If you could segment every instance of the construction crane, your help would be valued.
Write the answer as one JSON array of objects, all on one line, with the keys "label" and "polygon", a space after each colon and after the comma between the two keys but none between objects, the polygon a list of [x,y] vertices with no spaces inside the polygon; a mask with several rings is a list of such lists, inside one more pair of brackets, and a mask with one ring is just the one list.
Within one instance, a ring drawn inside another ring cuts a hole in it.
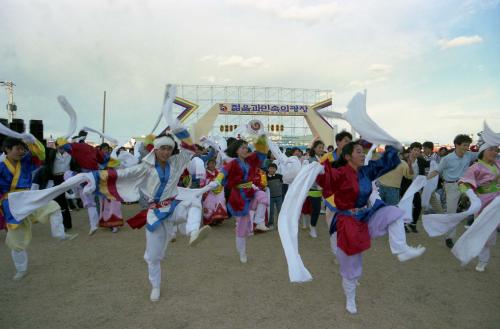
[{"label": "construction crane", "polygon": [[13,94],[15,84],[11,81],[0,81],[0,86],[2,86],[6,88],[7,95],[8,97],[7,110],[9,118],[9,122],[11,122],[14,117],[14,112],[17,111],[17,107],[15,103],[14,102],[14,92]]}]

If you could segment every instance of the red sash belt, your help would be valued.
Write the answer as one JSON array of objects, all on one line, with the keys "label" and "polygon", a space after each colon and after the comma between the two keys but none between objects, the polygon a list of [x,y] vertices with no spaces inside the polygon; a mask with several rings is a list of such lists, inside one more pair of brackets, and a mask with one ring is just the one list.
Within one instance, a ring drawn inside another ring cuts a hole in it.
[{"label": "red sash belt", "polygon": [[147,209],[142,210],[134,216],[128,219],[127,222],[130,227],[134,229],[141,229],[147,222],[147,214],[150,209],[164,208],[165,207],[169,206],[175,198],[176,197],[172,197],[159,202],[158,203],[154,202],[150,203]]}]

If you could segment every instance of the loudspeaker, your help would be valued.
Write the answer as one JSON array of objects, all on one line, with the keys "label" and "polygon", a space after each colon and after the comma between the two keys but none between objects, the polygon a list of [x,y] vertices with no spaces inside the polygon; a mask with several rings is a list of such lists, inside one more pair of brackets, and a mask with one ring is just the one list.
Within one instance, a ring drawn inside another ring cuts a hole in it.
[{"label": "loudspeaker", "polygon": [[43,121],[41,120],[30,120],[29,125],[29,130],[32,135],[41,142],[43,139]]},{"label": "loudspeaker", "polygon": [[10,124],[10,129],[19,133],[24,133],[25,131],[25,127],[24,120],[22,119],[13,119],[11,123]]},{"label": "loudspeaker", "polygon": [[7,110],[13,112],[17,111],[17,105],[15,104],[7,104]]}]

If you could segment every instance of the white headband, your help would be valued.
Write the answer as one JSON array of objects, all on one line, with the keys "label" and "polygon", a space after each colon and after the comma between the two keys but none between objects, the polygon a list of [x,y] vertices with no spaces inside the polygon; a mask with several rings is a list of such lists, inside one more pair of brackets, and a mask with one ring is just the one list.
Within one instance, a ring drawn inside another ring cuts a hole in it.
[{"label": "white headband", "polygon": [[173,139],[173,138],[167,136],[163,136],[159,138],[156,138],[153,143],[154,149],[158,149],[162,146],[169,146],[173,148],[175,147],[175,142]]}]

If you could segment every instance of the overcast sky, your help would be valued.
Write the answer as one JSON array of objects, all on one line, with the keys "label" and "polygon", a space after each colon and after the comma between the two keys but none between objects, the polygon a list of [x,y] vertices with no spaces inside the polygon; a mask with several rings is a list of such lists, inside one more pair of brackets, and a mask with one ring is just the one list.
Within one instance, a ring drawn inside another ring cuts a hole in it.
[{"label": "overcast sky", "polygon": [[[0,0],[0,80],[11,80],[16,83],[15,100],[19,108],[18,118],[44,120],[46,134],[60,135],[67,130],[68,119],[56,101],[57,95],[65,95],[78,112],[80,126],[101,127],[102,91],[108,92],[107,132],[121,140],[150,131],[160,110],[165,84],[170,82],[182,84],[228,84],[330,89],[334,91],[334,107],[341,112],[355,92],[368,88],[368,112],[382,127],[401,140],[429,140],[449,144],[457,133],[478,133],[485,118],[496,131],[500,131],[500,1],[417,1],[228,0],[136,1],[132,0],[40,1]],[[0,93],[0,104],[3,109],[8,99],[3,89]]]}]

